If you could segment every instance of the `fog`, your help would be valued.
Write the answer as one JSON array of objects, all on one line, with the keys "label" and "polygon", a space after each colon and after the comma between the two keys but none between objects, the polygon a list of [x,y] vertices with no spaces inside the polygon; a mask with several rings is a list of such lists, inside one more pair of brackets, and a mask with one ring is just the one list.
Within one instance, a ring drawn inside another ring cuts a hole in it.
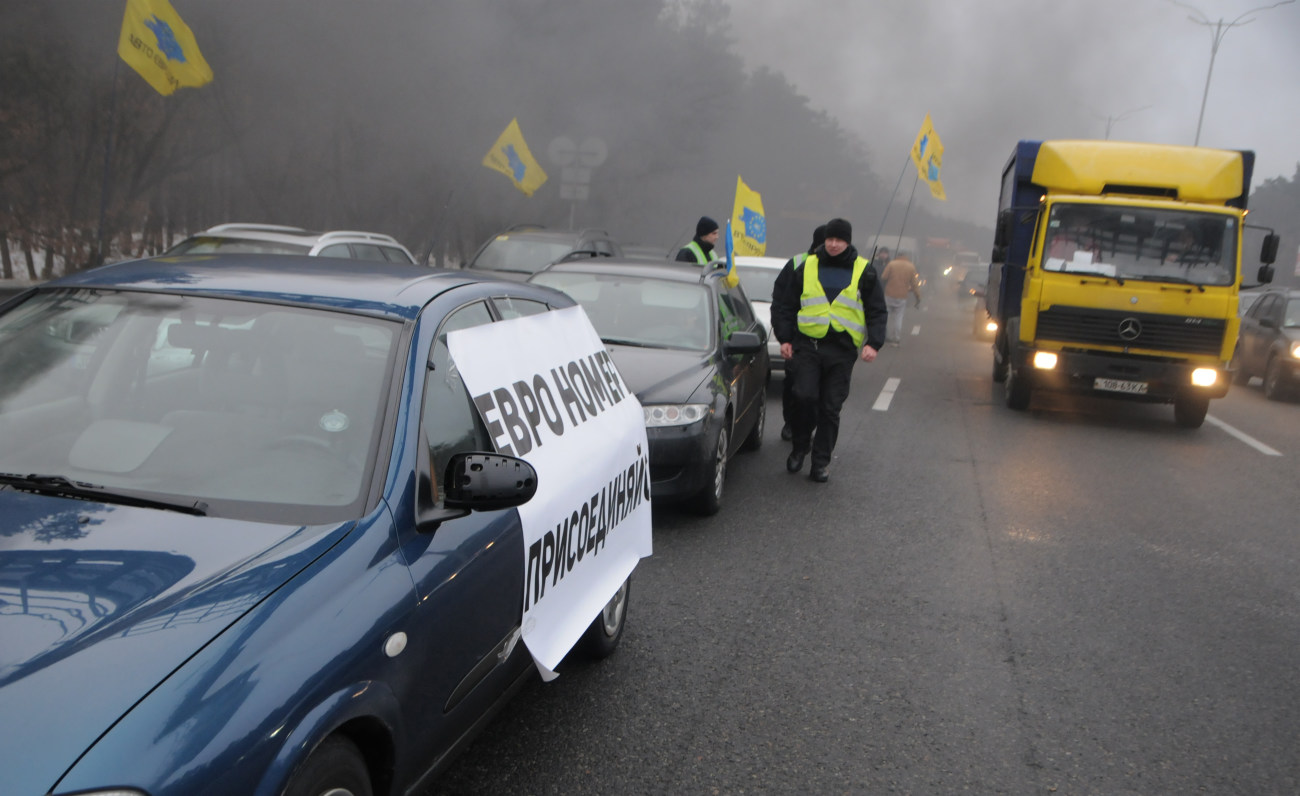
[{"label": "fog", "polygon": [[[864,140],[879,179],[893,187],[925,114],[929,113],[945,147],[942,171],[947,203],[931,199],[923,187],[916,194],[935,211],[990,227],[995,214],[999,172],[1018,139],[1105,138],[1111,139],[1190,145],[1194,143],[1215,29],[1192,22],[1190,17],[1230,23],[1246,12],[1271,5],[1274,0],[1198,0],[1179,5],[1167,0],[872,0],[812,0],[799,4],[778,0],[730,0],[732,32],[747,65],[765,64],[783,72],[802,93]],[[1271,177],[1294,178],[1300,156],[1300,4],[1292,3],[1250,14],[1222,34],[1212,74],[1199,141],[1201,146],[1255,150],[1254,186]],[[902,191],[915,181],[908,173]]]},{"label": "fog", "polygon": [[[991,240],[999,173],[1016,139],[1071,137],[1120,139],[1190,144],[1194,138],[1213,34],[1171,0],[874,0],[866,2],[759,0],[483,0],[474,4],[337,0],[173,0],[216,75],[212,83],[162,98],[115,56],[123,4],[98,0],[0,3],[0,113],[8,135],[0,138],[0,225],[15,242],[84,262],[96,236],[102,196],[107,234],[185,232],[228,221],[279,223],[322,229],[354,228],[394,234],[418,254],[461,260],[496,231],[521,222],[604,227],[621,240],[673,247],[690,237],[697,216],[729,217],[738,174],[764,198],[770,253],[784,255],[804,248],[815,224],[843,215],[862,233],[897,231],[907,213],[907,234],[944,236],[985,252]],[[1260,11],[1250,23],[1226,30],[1216,61],[1200,144],[1257,151],[1256,182],[1295,175],[1299,153],[1294,134],[1300,104],[1299,3]],[[529,198],[479,162],[512,118],[551,179]],[[569,174],[548,156],[548,145],[559,137],[603,140],[609,159],[588,174],[589,198],[565,197]],[[946,145],[941,175],[949,200],[940,203],[916,183],[907,153],[927,112]],[[1204,16],[1231,21],[1254,6],[1233,0],[1203,0]]]}]

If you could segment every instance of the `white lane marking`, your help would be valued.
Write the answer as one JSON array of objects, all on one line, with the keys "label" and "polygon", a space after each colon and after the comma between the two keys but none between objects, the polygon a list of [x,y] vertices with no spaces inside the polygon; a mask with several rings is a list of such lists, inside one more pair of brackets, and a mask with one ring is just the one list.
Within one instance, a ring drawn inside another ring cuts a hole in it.
[{"label": "white lane marking", "polygon": [[890,377],[886,382],[881,392],[871,408],[876,411],[887,411],[895,393],[901,380],[896,377]]},{"label": "white lane marking", "polygon": [[920,325],[916,325],[912,328],[911,335],[915,336],[919,335],[920,329]]},{"label": "white lane marking", "polygon": [[1283,454],[1250,436],[1213,416],[1207,415],[1206,420],[1246,444],[1254,448],[1265,455],[1274,456],[1282,456]]}]

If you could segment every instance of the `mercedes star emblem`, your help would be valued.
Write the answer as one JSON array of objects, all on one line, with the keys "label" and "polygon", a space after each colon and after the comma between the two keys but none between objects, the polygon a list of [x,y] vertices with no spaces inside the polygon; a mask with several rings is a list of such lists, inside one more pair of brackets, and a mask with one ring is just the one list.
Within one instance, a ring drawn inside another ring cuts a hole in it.
[{"label": "mercedes star emblem", "polygon": [[1141,334],[1142,330],[1142,326],[1140,322],[1137,318],[1130,317],[1122,320],[1118,326],[1118,334],[1120,338],[1126,341],[1132,341],[1137,339]]}]

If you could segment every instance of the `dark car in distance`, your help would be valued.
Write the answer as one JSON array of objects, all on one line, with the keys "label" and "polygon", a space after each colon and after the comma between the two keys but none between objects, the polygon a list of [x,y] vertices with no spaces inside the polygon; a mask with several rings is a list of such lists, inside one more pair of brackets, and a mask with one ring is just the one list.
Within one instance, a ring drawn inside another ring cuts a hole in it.
[{"label": "dark car in distance", "polygon": [[526,224],[514,226],[492,237],[483,244],[465,266],[469,270],[482,272],[488,276],[522,281],[550,264],[567,260],[598,258],[622,258],[624,254],[619,244],[603,230],[593,228],[578,230],[561,230]]},{"label": "dark car in distance", "polygon": [[605,261],[586,260],[556,264],[538,273],[529,281],[564,291],[581,305],[644,409],[654,498],[688,502],[701,514],[715,514],[721,506],[728,461],[737,452],[761,447],[765,424],[765,390],[770,370],[765,338],[766,334],[741,286],[727,286],[724,270],[680,263],[633,260]]},{"label": "dark car in distance", "polygon": [[[520,637],[525,578],[521,507],[547,488],[525,460],[498,454],[449,353],[448,333],[574,307],[568,296],[542,287],[408,265],[305,256],[209,254],[119,263],[49,282],[5,304],[0,315],[0,720],[0,793],[225,796],[229,794],[395,794],[419,791],[537,668]],[[624,626],[627,580],[578,642],[596,658],[612,652]],[[493,470],[509,475],[509,483],[491,483]]]},{"label": "dark car in distance", "polygon": [[1255,376],[1262,377],[1264,395],[1272,401],[1295,395],[1300,385],[1300,290],[1272,290],[1262,294],[1242,317],[1238,341],[1232,362],[1234,383],[1245,386]]}]

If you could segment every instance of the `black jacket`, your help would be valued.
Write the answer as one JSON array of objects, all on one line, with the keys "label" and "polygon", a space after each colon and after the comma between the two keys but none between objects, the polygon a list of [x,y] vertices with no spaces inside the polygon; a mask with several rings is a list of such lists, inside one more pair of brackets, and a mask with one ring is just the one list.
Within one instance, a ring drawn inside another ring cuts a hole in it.
[{"label": "black jacket", "polygon": [[[793,258],[783,267],[774,284],[771,311],[772,326],[777,340],[782,343],[798,343],[799,339],[810,340],[797,329],[797,317],[802,295],[804,274],[802,262],[796,268]],[[874,268],[866,267],[857,285],[860,300],[864,308],[867,330],[864,344],[879,350],[885,341],[888,310],[884,300],[883,290]],[[858,255],[856,248],[851,245],[835,259],[828,256],[824,246],[815,251],[819,261],[819,269],[841,267],[851,269]],[[835,297],[828,294],[828,298],[833,301]],[[830,331],[827,336],[838,334]]]}]

